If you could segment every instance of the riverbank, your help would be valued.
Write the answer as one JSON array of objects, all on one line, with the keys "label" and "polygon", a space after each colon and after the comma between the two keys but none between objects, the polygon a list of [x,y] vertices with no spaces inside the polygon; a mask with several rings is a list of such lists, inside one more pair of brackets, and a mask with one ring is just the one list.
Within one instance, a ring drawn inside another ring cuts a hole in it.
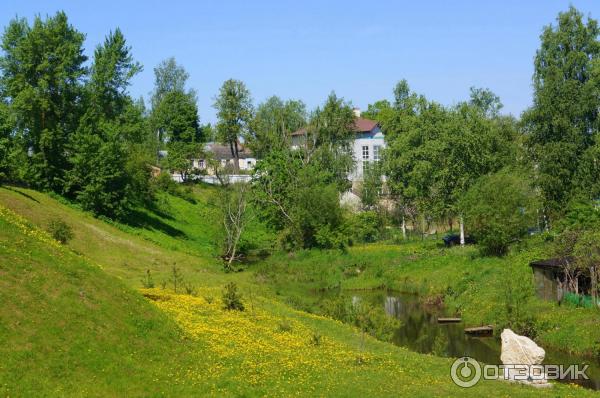
[{"label": "riverbank", "polygon": [[425,300],[443,303],[449,313],[459,314],[469,325],[493,324],[497,331],[508,327],[531,336],[543,346],[549,346],[569,352],[598,358],[600,351],[600,311],[556,304],[538,299],[535,295],[529,261],[548,257],[549,245],[534,237],[503,258],[480,257],[475,247],[444,248],[434,241],[417,241],[395,245],[376,244],[352,247],[345,253],[338,251],[304,251],[293,254],[278,254],[268,259],[255,270],[258,280],[268,280],[274,290],[292,305],[303,310],[319,312],[317,303],[304,293],[308,291],[332,289],[360,290],[385,288],[403,292],[417,293]]}]

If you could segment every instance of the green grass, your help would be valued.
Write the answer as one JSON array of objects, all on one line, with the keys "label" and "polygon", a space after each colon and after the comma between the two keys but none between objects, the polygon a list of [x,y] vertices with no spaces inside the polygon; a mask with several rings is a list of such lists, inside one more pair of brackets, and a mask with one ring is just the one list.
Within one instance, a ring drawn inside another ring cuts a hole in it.
[{"label": "green grass", "polygon": [[[30,190],[1,188],[0,203],[31,221],[31,226],[23,226],[5,211],[0,220],[0,396],[281,396],[322,394],[332,396],[458,396],[538,396],[542,394],[565,396],[593,396],[593,392],[560,384],[548,392],[502,382],[483,382],[468,390],[457,388],[449,379],[450,359],[418,354],[371,338],[360,348],[360,336],[353,327],[295,310],[277,298],[265,275],[248,272],[225,274],[215,254],[211,236],[216,220],[209,201],[214,191],[198,190],[196,205],[165,195],[171,213],[152,212],[160,221],[184,232],[183,236],[163,227],[113,225],[93,218],[44,194]],[[151,269],[156,282],[169,278],[169,269],[175,262],[187,280],[198,288],[199,296],[175,295],[169,290],[154,289],[168,301],[153,302],[144,298],[139,290],[145,269]],[[367,261],[375,247],[354,248],[346,258],[334,252],[299,253],[296,258],[277,256],[261,267],[284,263],[300,269],[302,264],[326,268],[319,258],[325,255],[333,268],[348,260]],[[243,314],[221,310],[220,295],[222,287],[229,281],[237,282],[241,289],[247,309]],[[60,218],[73,227],[74,237],[64,248],[54,243],[41,231],[52,218]],[[338,271],[308,283],[317,286],[334,282]],[[391,265],[404,247],[381,251]],[[323,337],[323,348],[310,346],[308,337],[315,332]],[[371,285],[383,279],[375,272],[364,271],[364,279]],[[289,322],[290,331],[281,331],[281,322]],[[351,278],[346,278],[342,284],[358,286]],[[366,363],[356,363],[357,356],[367,358]],[[208,216],[192,219],[197,211]],[[311,279],[309,271],[297,275]]]},{"label": "green grass", "polygon": [[[503,258],[480,256],[474,247],[446,249],[433,241],[417,241],[396,245],[373,244],[349,248],[347,254],[336,251],[303,251],[291,256],[281,254],[273,256],[257,268],[258,277],[266,280],[292,305],[307,310],[317,310],[315,305],[317,299],[306,294],[308,290],[336,288],[349,289],[373,289],[382,287],[403,292],[418,293],[424,297],[441,296],[449,312],[455,312],[461,315],[466,322],[474,325],[491,324],[500,329],[506,326],[513,326],[514,316],[509,315],[509,311],[520,313],[519,317],[536,335],[536,340],[542,344],[570,352],[594,356],[600,355],[600,313],[594,309],[575,308],[567,305],[559,306],[553,303],[536,299],[533,287],[532,272],[528,264],[532,260],[551,256],[548,245],[534,238]],[[513,303],[509,309],[507,303]]]}]

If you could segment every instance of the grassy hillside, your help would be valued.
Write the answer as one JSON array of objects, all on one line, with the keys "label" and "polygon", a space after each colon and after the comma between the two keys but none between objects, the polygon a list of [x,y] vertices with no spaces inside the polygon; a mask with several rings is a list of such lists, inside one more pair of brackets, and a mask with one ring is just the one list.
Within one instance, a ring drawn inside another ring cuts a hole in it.
[{"label": "grassy hillside", "polygon": [[[139,295],[95,265],[63,248],[41,231],[31,228],[21,219],[0,207],[0,354],[0,396],[26,396],[103,395],[158,396],[170,382],[173,366],[164,358],[170,358],[174,362],[189,363],[194,359],[190,354],[190,343],[181,339],[182,334],[174,322]],[[170,387],[172,392],[193,392],[191,385]]]},{"label": "grassy hillside", "polygon": [[[484,382],[465,390],[455,386],[449,379],[450,360],[411,352],[367,337],[363,345],[356,329],[332,320],[295,310],[279,301],[267,285],[255,279],[251,272],[224,274],[201,234],[210,230],[206,219],[191,220],[188,214],[210,205],[200,191],[197,204],[179,202],[178,198],[164,197],[173,211],[168,215],[153,214],[161,222],[183,231],[186,236],[173,234],[164,227],[111,225],[91,217],[46,195],[29,190],[1,188],[0,205],[9,207],[31,221],[31,225],[4,208],[0,213],[0,349],[0,395],[15,396],[292,396],[312,396],[319,394],[334,396],[454,396],[458,395],[539,396],[540,390],[498,382]],[[186,279],[197,287],[197,295],[176,294],[169,288],[141,289],[140,279],[146,269],[151,269],[157,280],[167,279],[173,262],[180,267]],[[65,248],[60,246],[35,226],[44,228],[54,216],[63,219],[73,227],[75,235]],[[233,280],[241,287],[246,312],[223,311],[220,295],[223,285]],[[567,396],[592,396],[592,392],[559,384],[545,394]]]}]

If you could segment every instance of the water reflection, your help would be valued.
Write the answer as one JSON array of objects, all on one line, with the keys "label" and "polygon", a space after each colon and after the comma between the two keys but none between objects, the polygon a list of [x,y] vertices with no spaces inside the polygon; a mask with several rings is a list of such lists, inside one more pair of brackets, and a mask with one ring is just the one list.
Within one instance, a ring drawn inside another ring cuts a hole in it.
[{"label": "water reflection", "polygon": [[[454,314],[447,314],[440,308],[422,304],[416,295],[391,293],[383,291],[376,292],[339,293],[353,303],[360,301],[369,303],[375,306],[383,306],[387,314],[401,320],[401,326],[395,331],[392,343],[417,352],[449,357],[470,356],[483,363],[496,364],[500,363],[501,344],[499,338],[483,338],[467,336],[464,332],[465,325],[461,323],[437,324],[437,318]],[[589,359],[568,354],[550,349],[546,349],[546,357],[544,363],[553,364],[590,364],[587,373],[591,380],[571,381],[585,387],[600,390],[600,363]]]}]

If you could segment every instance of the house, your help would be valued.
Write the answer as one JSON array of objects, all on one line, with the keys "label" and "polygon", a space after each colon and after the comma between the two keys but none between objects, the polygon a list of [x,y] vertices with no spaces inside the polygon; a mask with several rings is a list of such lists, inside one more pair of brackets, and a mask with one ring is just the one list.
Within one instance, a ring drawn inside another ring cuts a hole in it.
[{"label": "house", "polygon": [[247,182],[251,178],[250,173],[256,165],[257,160],[249,149],[241,143],[238,143],[239,167],[239,173],[234,175],[234,165],[235,159],[231,152],[230,145],[224,145],[212,142],[205,144],[205,151],[210,154],[211,159],[220,163],[220,167],[221,171],[219,176],[217,176],[217,170],[209,164],[208,159],[192,159],[192,168],[202,172],[197,178],[205,182],[213,184],[220,184],[222,178],[226,178],[230,182]]},{"label": "house", "polygon": [[[210,142],[205,145],[205,151],[211,154],[212,158],[220,163],[222,167],[228,171],[232,171],[235,160],[229,145],[224,145],[212,142]],[[247,173],[255,167],[257,161],[250,150],[242,144],[238,142],[239,168],[240,172]],[[207,159],[192,159],[192,167],[201,170],[206,170],[208,175],[214,175],[215,170],[208,165]]]},{"label": "house", "polygon": [[[353,183],[362,181],[364,170],[366,165],[372,162],[376,162],[381,160],[382,151],[385,146],[384,135],[378,122],[361,117],[361,113],[359,109],[355,107],[354,112],[356,117],[353,128],[354,135],[351,144],[355,167],[349,174],[349,178]],[[291,134],[293,148],[298,148],[302,146],[306,139],[306,129],[301,129]]]}]

